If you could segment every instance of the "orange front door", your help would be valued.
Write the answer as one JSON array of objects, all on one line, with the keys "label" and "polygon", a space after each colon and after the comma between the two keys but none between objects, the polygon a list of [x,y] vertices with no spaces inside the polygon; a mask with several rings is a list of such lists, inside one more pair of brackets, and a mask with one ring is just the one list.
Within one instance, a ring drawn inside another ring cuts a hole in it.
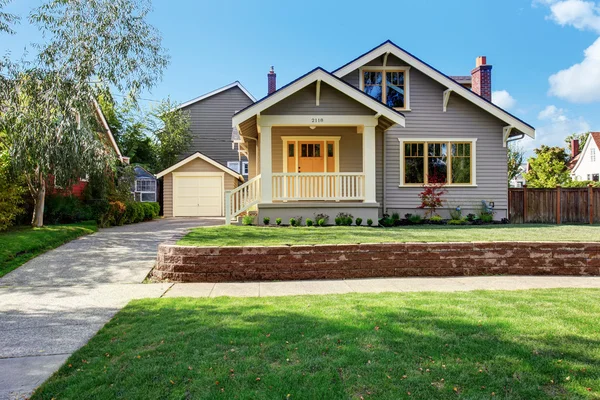
[{"label": "orange front door", "polygon": [[298,164],[298,173],[306,173],[325,172],[325,161],[324,153],[326,150],[324,142],[320,141],[311,142],[298,142],[298,151],[299,155]]}]

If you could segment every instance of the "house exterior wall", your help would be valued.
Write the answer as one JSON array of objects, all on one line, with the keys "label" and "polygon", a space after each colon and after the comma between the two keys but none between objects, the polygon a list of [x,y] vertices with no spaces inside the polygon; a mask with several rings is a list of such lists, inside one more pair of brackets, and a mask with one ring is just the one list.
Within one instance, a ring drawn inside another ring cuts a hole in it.
[{"label": "house exterior wall", "polygon": [[[220,169],[201,159],[195,159],[173,171],[167,174],[163,178],[163,212],[165,217],[173,217],[173,172],[208,172],[223,173],[223,170]],[[224,191],[235,189],[238,185],[238,179],[229,174],[225,173],[224,176]]]},{"label": "house exterior wall", "polygon": [[[507,177],[507,155],[502,143],[502,129],[506,124],[457,94],[452,94],[448,105],[447,112],[443,113],[443,92],[446,88],[412,67],[409,73],[410,111],[402,111],[406,119],[406,128],[395,126],[384,133],[386,150],[385,157],[386,179],[385,178],[386,205],[387,209],[383,212],[416,213],[420,203],[418,195],[423,189],[419,187],[400,187],[400,138],[446,139],[461,138],[476,138],[476,187],[448,187],[446,198],[448,207],[462,206],[463,214],[479,211],[482,200],[495,202],[496,219],[506,217],[508,204]],[[341,79],[359,88],[359,71],[355,70]],[[388,65],[406,65],[391,54],[388,59]],[[382,58],[377,58],[367,65],[382,65]],[[383,168],[377,168],[378,179],[383,173]],[[447,210],[442,210],[441,215],[447,217]]]},{"label": "house exterior wall", "polygon": [[198,151],[227,167],[227,161],[235,161],[239,159],[237,149],[232,149],[231,135],[232,131],[231,118],[235,112],[243,109],[254,103],[238,86],[234,87],[182,108],[183,112],[188,112],[190,117],[192,141],[186,153],[179,156],[178,161],[182,160]]},{"label": "house exterior wall", "polygon": [[[590,136],[588,139],[590,141],[589,145],[586,144],[584,152],[580,157],[582,158],[577,168],[573,170],[572,175],[575,180],[583,181],[588,179],[588,175],[600,174],[600,150],[597,145],[593,137]],[[595,161],[592,161],[592,152],[596,153],[595,154]]]},{"label": "house exterior wall", "polygon": [[[280,173],[284,172],[283,167],[284,160],[283,149],[283,142],[282,137],[289,136],[340,136],[339,147],[339,172],[363,172],[362,155],[362,135],[357,133],[356,127],[317,127],[313,130],[308,127],[272,127],[272,173]],[[287,171],[292,173],[297,171]]]}]

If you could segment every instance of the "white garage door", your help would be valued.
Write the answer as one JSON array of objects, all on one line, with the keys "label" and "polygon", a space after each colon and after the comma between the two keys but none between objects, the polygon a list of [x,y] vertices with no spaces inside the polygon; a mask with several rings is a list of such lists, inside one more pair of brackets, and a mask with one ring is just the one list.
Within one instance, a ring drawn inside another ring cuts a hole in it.
[{"label": "white garage door", "polygon": [[222,209],[223,199],[222,176],[174,176],[174,216],[223,216]]}]

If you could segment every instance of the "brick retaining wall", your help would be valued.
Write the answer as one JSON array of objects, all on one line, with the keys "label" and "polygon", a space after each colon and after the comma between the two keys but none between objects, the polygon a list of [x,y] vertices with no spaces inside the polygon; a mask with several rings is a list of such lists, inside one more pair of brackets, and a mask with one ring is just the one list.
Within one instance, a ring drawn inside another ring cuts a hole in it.
[{"label": "brick retaining wall", "polygon": [[208,282],[319,279],[363,278],[372,277],[446,276],[501,275],[600,275],[600,243],[497,242],[493,243],[404,243],[382,244],[296,246],[266,247],[197,247],[177,246],[173,242],[159,245],[157,264],[153,272],[154,278],[182,282]]}]

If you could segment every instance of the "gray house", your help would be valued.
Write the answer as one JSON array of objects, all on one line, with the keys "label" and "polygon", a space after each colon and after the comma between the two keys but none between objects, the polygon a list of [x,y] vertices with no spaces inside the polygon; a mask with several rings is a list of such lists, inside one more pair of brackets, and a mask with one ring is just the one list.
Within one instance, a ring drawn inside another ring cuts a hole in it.
[{"label": "gray house", "polygon": [[[234,130],[233,139],[239,151],[248,161],[248,181],[225,191],[222,211],[228,220],[250,209],[257,209],[260,220],[264,217],[288,219],[293,216],[313,217],[321,213],[334,217],[341,212],[372,220],[385,213],[418,213],[420,203],[418,195],[428,183],[443,183],[448,191],[446,207],[439,213],[446,217],[449,208],[461,206],[464,213],[477,212],[483,200],[494,205],[497,219],[506,217],[508,204],[506,142],[525,136],[535,137],[533,127],[491,103],[492,67],[480,56],[469,76],[449,77],[388,40],[332,72],[318,67],[276,91],[274,71],[268,74],[269,95],[236,111],[229,123]],[[173,191],[173,204],[194,203],[178,197],[182,193],[196,198],[202,175],[197,175],[191,191],[181,188]],[[179,172],[169,169],[167,175]],[[193,214],[193,207],[185,211]]]}]

